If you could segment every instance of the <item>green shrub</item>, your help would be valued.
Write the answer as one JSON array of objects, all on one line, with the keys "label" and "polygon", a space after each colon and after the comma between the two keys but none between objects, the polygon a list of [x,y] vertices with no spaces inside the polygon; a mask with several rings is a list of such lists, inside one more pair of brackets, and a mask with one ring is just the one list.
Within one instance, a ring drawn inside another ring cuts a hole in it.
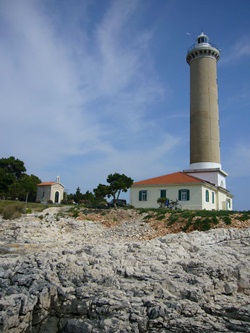
[{"label": "green shrub", "polygon": [[186,224],[182,229],[182,231],[186,232],[192,224],[193,220],[193,218],[191,215],[188,219],[188,220]]},{"label": "green shrub", "polygon": [[173,225],[177,220],[178,222],[179,216],[175,214],[171,214],[169,217],[167,225],[168,224],[169,226]]},{"label": "green shrub", "polygon": [[185,210],[181,212],[181,217],[186,218],[192,217],[196,215],[196,213],[194,211],[190,210]]},{"label": "green shrub", "polygon": [[158,215],[156,218],[156,220],[163,220],[165,218],[165,214],[161,214],[163,215]]},{"label": "green shrub", "polygon": [[224,223],[228,225],[232,224],[231,223],[231,218],[228,216],[224,216],[223,219]]},{"label": "green shrub", "polygon": [[14,219],[20,217],[21,215],[24,211],[24,204],[20,202],[16,202],[8,205],[4,207],[2,211],[3,217],[3,219]]},{"label": "green shrub", "polygon": [[242,215],[237,218],[241,221],[245,221],[249,219],[250,219],[250,215],[247,213],[243,213]]},{"label": "green shrub", "polygon": [[212,222],[215,224],[218,224],[219,222],[216,215],[215,214],[212,218]]},{"label": "green shrub", "polygon": [[70,211],[72,215],[72,217],[77,218],[78,217],[80,212],[80,208],[77,206],[78,207],[74,207],[70,209]]},{"label": "green shrub", "polygon": [[210,229],[211,229],[211,222],[210,218],[206,218],[202,221],[202,225],[201,229],[202,231],[206,231]]},{"label": "green shrub", "polygon": [[211,227],[211,222],[210,218],[206,218],[202,220],[203,219],[197,218],[195,222],[194,221],[194,226],[195,230],[202,231],[206,231],[210,229]]}]

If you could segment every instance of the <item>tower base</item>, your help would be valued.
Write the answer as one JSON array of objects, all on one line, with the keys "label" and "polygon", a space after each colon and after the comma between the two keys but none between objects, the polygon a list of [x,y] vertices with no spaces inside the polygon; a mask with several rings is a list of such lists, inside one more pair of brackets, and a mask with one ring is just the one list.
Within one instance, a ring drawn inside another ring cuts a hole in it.
[{"label": "tower base", "polygon": [[[201,169],[195,168],[191,168],[187,170],[183,170],[183,172],[211,183],[219,187],[226,189],[226,177],[229,175],[219,167],[216,168],[199,168]],[[190,165],[190,167],[193,166],[195,165]]]}]

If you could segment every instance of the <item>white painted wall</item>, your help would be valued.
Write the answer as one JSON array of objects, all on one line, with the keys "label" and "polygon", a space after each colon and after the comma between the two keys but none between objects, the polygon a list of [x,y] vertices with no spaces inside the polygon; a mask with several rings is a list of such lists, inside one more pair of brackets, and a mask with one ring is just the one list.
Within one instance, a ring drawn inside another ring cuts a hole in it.
[{"label": "white painted wall", "polygon": [[38,202],[47,203],[48,200],[50,200],[51,186],[47,186],[49,185],[45,186],[37,186],[37,190],[36,201]]},{"label": "white painted wall", "polygon": [[193,176],[194,176],[212,183],[216,185],[217,186],[222,186],[220,187],[226,188],[226,176],[225,174],[220,172],[221,171],[215,171],[207,172],[209,171],[204,172],[196,171],[198,172],[192,171],[186,173]]},{"label": "white painted wall", "polygon": [[[132,187],[130,190],[130,204],[137,208],[158,208],[159,206],[157,200],[160,196],[160,191],[165,189],[167,193],[166,195],[169,199],[175,201],[178,197],[179,190],[184,189],[188,189],[190,192],[190,200],[186,201],[179,201],[179,202],[183,209],[202,209],[201,203],[202,191],[200,185],[188,185],[184,185],[176,186],[171,185],[167,186],[144,186]],[[139,191],[147,189],[147,201],[139,201]]]},{"label": "white painted wall", "polygon": [[[190,192],[190,197],[188,201],[179,201],[179,202],[183,209],[194,210],[204,210],[202,209],[211,210],[232,210],[232,201],[227,195],[216,188],[200,184],[196,185],[184,185],[176,186],[178,185],[161,186],[138,186],[130,188],[130,204],[137,208],[158,208],[159,206],[157,200],[160,196],[160,190],[167,190],[166,195],[170,200],[174,200],[178,199],[178,193],[180,189],[188,189]],[[139,201],[139,191],[146,190],[147,192],[147,201]],[[209,197],[209,201],[206,200],[206,191],[208,191]],[[231,204],[229,208],[228,203],[227,205],[228,200],[231,200]],[[212,199],[213,194],[214,192],[214,203]]]}]

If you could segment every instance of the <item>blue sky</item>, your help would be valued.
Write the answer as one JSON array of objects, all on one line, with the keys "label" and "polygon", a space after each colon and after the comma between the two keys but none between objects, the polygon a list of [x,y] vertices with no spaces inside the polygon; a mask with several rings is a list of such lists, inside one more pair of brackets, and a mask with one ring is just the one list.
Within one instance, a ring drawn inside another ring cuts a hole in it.
[{"label": "blue sky", "polygon": [[234,196],[234,210],[249,210],[250,160],[250,27],[249,20],[250,0],[199,0],[42,0],[1,0],[0,5],[0,100],[1,120],[0,125],[1,157],[14,156],[24,161],[28,174],[35,174],[44,181],[55,180],[58,173],[68,193],[74,193],[79,185],[82,192],[91,191],[100,183],[105,183],[108,174],[116,172],[125,174],[136,181],[186,169],[189,165],[189,67],[185,60],[187,50],[193,43],[202,30],[221,51],[221,58],[218,63],[218,74],[222,167],[228,174],[227,187]]}]

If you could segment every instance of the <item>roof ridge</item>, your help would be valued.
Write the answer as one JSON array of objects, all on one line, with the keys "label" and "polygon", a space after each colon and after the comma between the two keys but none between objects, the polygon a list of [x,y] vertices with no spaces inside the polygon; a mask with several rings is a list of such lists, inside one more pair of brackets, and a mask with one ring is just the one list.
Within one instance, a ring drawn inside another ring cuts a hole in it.
[{"label": "roof ridge", "polygon": [[179,184],[187,182],[205,182],[204,180],[194,176],[188,174],[182,171],[172,173],[159,176],[155,177],[146,179],[140,181],[134,182],[132,186],[141,185],[158,185],[166,183],[167,184]]}]

